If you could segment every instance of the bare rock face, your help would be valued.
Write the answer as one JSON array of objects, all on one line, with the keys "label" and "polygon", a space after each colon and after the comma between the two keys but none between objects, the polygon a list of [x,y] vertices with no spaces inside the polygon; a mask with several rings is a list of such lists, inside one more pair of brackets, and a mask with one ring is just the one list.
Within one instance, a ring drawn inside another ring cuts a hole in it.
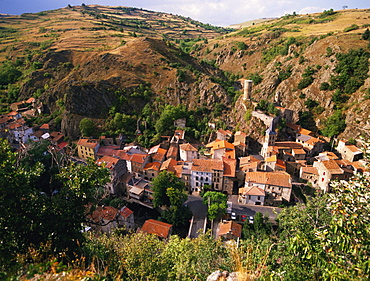
[{"label": "bare rock face", "polygon": [[[236,272],[229,273],[228,271],[224,271],[222,272],[219,270],[217,270],[209,275],[206,280],[209,281],[229,281],[248,280],[252,281],[257,279],[252,276],[247,276],[247,275],[242,273]],[[239,280],[238,275],[240,275],[240,279]]]}]

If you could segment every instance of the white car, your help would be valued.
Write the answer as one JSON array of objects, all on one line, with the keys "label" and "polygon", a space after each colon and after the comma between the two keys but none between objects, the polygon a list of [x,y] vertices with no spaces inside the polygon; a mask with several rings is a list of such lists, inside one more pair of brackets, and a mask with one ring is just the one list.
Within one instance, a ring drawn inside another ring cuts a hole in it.
[{"label": "white car", "polygon": [[236,220],[236,215],[233,211],[231,214],[231,218],[232,220]]}]

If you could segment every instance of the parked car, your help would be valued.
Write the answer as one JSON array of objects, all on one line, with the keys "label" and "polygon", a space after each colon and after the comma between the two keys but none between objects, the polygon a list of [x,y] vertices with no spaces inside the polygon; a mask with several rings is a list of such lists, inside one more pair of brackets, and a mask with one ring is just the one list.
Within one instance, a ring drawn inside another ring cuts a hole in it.
[{"label": "parked car", "polygon": [[232,220],[236,220],[237,216],[236,218],[236,213],[232,212],[231,214],[231,218]]},{"label": "parked car", "polygon": [[241,222],[245,222],[247,217],[246,215],[241,215]]},{"label": "parked car", "polygon": [[253,224],[254,221],[254,217],[253,216],[249,216],[249,223],[252,224]]},{"label": "parked car", "polygon": [[231,201],[227,201],[227,206],[226,213],[230,214],[232,211],[232,202]]}]

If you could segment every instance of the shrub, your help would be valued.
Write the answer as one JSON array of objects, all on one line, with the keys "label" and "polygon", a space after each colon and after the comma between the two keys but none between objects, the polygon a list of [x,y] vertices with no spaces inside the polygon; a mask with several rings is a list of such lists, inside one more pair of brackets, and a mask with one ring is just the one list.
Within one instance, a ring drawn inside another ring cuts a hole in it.
[{"label": "shrub", "polygon": [[330,85],[328,82],[323,82],[322,84],[321,82],[320,89],[321,91],[325,91],[329,89]]},{"label": "shrub", "polygon": [[351,31],[356,30],[360,27],[359,26],[355,24],[352,24],[352,25],[344,29],[344,32],[347,32]]}]

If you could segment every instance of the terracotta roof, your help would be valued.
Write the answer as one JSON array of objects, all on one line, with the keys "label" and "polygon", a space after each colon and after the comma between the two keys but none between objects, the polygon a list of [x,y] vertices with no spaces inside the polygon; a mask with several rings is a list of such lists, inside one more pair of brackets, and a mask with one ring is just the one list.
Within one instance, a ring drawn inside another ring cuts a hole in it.
[{"label": "terracotta roof", "polygon": [[351,165],[358,171],[363,173],[364,172],[367,170],[369,170],[369,168],[364,165],[364,164],[359,161],[354,161],[356,162],[352,162]]},{"label": "terracotta roof", "polygon": [[131,217],[129,216],[133,214],[133,211],[127,207],[125,206],[123,207],[122,207],[120,211],[119,210],[121,216],[125,218]]},{"label": "terracotta roof", "polygon": [[220,128],[220,129],[217,130],[219,131],[216,131],[224,135],[228,135],[231,136],[232,134],[232,132],[228,130],[224,130]]},{"label": "terracotta roof", "polygon": [[152,219],[148,219],[150,220],[146,220],[140,231],[156,235],[162,238],[166,238],[169,237],[172,226],[171,224],[166,223]]},{"label": "terracotta roof", "polygon": [[10,116],[16,116],[18,113],[19,115],[19,113],[15,111],[12,111],[7,114],[5,115]]},{"label": "terracotta roof", "polygon": [[328,171],[332,174],[343,174],[344,172],[339,166],[335,160],[328,160],[326,161],[322,161],[322,163]]},{"label": "terracotta roof", "polygon": [[259,163],[262,161],[252,156],[245,156],[247,157],[243,157],[239,158],[240,162],[239,161],[240,165],[241,166],[251,163],[255,162]]},{"label": "terracotta roof", "polygon": [[291,178],[289,174],[285,172],[263,172],[257,171],[259,172],[249,172],[246,174],[245,181],[248,182],[254,183],[271,185],[291,188]]},{"label": "terracotta roof", "polygon": [[49,124],[46,123],[42,125],[41,124],[40,129],[49,130]]},{"label": "terracotta roof", "polygon": [[303,145],[299,143],[291,141],[284,141],[282,142],[275,142],[275,146],[279,149],[302,149],[303,147]]},{"label": "terracotta roof", "polygon": [[105,167],[109,169],[113,169],[114,167],[120,159],[114,157],[108,156],[103,156],[103,157],[99,159],[95,162],[98,166],[102,166],[100,165],[105,164]]},{"label": "terracotta roof", "polygon": [[171,172],[176,173],[175,166],[177,165],[177,161],[171,158],[168,159],[162,163],[160,170],[161,171],[166,170]]},{"label": "terracotta roof", "polygon": [[319,175],[318,171],[316,167],[302,167],[301,169],[303,173],[312,174]]},{"label": "terracotta roof", "polygon": [[30,97],[27,101],[24,102],[28,103],[32,103],[35,102],[36,99],[34,97]]},{"label": "terracotta roof", "polygon": [[124,150],[115,150],[117,151],[113,152],[114,154],[113,156],[119,157],[121,159],[128,161],[131,159],[131,155],[127,154]]},{"label": "terracotta roof", "polygon": [[298,131],[299,134],[304,135],[310,136],[314,136],[314,133],[312,131],[302,128]]},{"label": "terracotta roof", "polygon": [[114,148],[104,146],[100,146],[98,150],[97,155],[102,156],[114,156],[116,155],[118,150]]},{"label": "terracotta roof", "polygon": [[92,214],[88,216],[94,221],[96,222],[100,222],[103,219],[107,220],[112,221],[116,218],[118,211],[119,210],[115,208],[110,206],[104,206],[102,207],[98,206],[92,213]]},{"label": "terracotta roof", "polygon": [[53,141],[57,142],[61,140],[64,136],[65,135],[60,132],[52,132],[51,134],[50,132],[50,137],[51,137]]},{"label": "terracotta roof", "polygon": [[351,145],[346,145],[346,149],[347,148],[352,152],[355,154],[357,154],[362,153],[361,148],[360,150],[357,146],[350,144]]},{"label": "terracotta roof", "polygon": [[228,142],[224,140],[220,140],[222,141],[217,141],[207,144],[206,147],[211,148],[215,150],[218,149],[227,148],[231,149],[235,149],[234,145],[233,144]]},{"label": "terracotta roof", "polygon": [[156,162],[150,162],[152,163],[147,163],[145,167],[144,166],[144,170],[154,170],[159,171],[161,164],[162,163]]},{"label": "terracotta roof", "polygon": [[323,143],[325,142],[317,138],[313,137],[311,137],[306,143],[314,146],[315,145],[318,143]]},{"label": "terracotta roof", "polygon": [[37,131],[32,135],[38,138],[42,138],[40,137],[45,133],[43,131],[39,130]]},{"label": "terracotta roof", "polygon": [[162,162],[164,159],[167,152],[168,151],[162,148],[158,148],[156,152],[152,155],[152,159],[153,161]]},{"label": "terracotta roof", "polygon": [[77,142],[77,146],[78,145],[90,148],[91,149],[95,149],[98,144],[99,143],[95,140],[87,139],[81,139]]},{"label": "terracotta roof", "polygon": [[146,154],[132,154],[130,158],[131,161],[134,162],[142,164],[144,163],[148,155]]},{"label": "terracotta roof", "polygon": [[58,148],[62,149],[66,147],[67,145],[68,147],[68,143],[66,142],[61,142],[57,145],[58,147]]},{"label": "terracotta roof", "polygon": [[222,159],[224,163],[224,171],[223,176],[231,177],[235,177],[236,171],[236,159],[232,159],[225,157],[222,158]]},{"label": "terracotta roof", "polygon": [[180,145],[180,149],[184,151],[196,151],[196,152],[198,151],[194,146],[189,143],[185,143],[187,144],[182,144]]},{"label": "terracotta roof", "polygon": [[177,146],[173,146],[171,145],[168,150],[166,156],[168,158],[172,158],[177,159],[178,152],[178,148]]},{"label": "terracotta roof", "polygon": [[237,142],[233,142],[233,145],[236,146],[242,146],[246,147],[247,145],[245,143],[238,141]]},{"label": "terracotta roof", "polygon": [[211,172],[214,170],[222,170],[223,172],[223,162],[222,160],[214,159],[193,159],[192,171],[203,172]]},{"label": "terracotta roof", "polygon": [[233,221],[228,221],[224,223],[220,223],[219,228],[218,236],[223,236],[228,234],[232,234],[233,236],[241,238],[242,226]]},{"label": "terracotta roof", "polygon": [[292,149],[292,153],[293,155],[297,155],[304,154],[305,155],[306,154],[305,150],[301,149]]},{"label": "terracotta roof", "polygon": [[286,170],[286,164],[283,160],[279,159],[277,159],[276,163],[276,167],[277,166]]},{"label": "terracotta roof", "polygon": [[248,171],[250,169],[257,169],[258,165],[258,162],[251,162],[253,163],[244,164],[241,169],[243,171]]},{"label": "terracotta roof", "polygon": [[258,187],[254,186],[250,187],[247,187],[239,188],[239,194],[245,195],[258,196],[264,196],[266,195],[264,190]]}]

